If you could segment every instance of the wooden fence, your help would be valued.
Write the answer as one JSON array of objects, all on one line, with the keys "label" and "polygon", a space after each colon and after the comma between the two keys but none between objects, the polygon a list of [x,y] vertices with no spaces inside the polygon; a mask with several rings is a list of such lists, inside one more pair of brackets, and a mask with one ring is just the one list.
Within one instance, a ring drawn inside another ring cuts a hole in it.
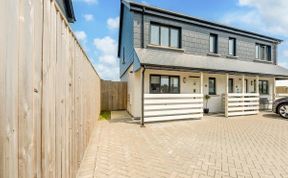
[{"label": "wooden fence", "polygon": [[225,95],[225,116],[227,117],[234,116],[251,115],[258,114],[259,112],[259,94],[257,93],[230,93],[227,95]]},{"label": "wooden fence", "polygon": [[106,81],[102,80],[101,83],[101,110],[103,111],[122,110],[126,110],[127,108],[127,83],[125,82],[120,82]]},{"label": "wooden fence", "polygon": [[73,34],[67,22],[54,1],[46,0],[0,0],[0,19],[1,23],[0,32],[0,178],[51,178],[60,177],[67,178],[75,176],[93,128],[98,118],[100,110],[100,79]]},{"label": "wooden fence", "polygon": [[198,118],[202,118],[203,116],[203,94],[145,94],[144,97],[144,122],[164,121],[171,120],[187,119]]}]

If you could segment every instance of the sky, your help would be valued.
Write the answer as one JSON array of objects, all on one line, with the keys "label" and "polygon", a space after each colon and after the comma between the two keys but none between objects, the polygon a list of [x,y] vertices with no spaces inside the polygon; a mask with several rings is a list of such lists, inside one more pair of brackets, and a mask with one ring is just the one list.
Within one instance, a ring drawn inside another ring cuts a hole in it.
[{"label": "sky", "polygon": [[[288,19],[287,15],[288,9],[288,5],[287,0],[201,0],[144,0],[135,1],[147,4],[188,15],[215,22],[255,32],[281,39],[285,41],[278,47],[278,61],[279,65],[288,68]],[[119,28],[120,0],[73,0],[74,9],[77,21],[72,26],[72,28],[102,79],[109,80],[119,80],[119,60],[117,56],[118,34]]]}]

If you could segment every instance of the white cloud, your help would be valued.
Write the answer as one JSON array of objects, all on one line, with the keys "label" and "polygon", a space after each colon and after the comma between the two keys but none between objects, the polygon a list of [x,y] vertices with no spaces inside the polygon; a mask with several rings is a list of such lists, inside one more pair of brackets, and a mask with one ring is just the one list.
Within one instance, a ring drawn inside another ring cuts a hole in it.
[{"label": "white cloud", "polygon": [[279,80],[277,81],[276,82],[276,86],[288,86],[288,80]]},{"label": "white cloud", "polygon": [[94,44],[99,51],[106,54],[115,55],[117,54],[117,45],[115,40],[108,36],[107,36],[103,38],[98,38],[94,39]]},{"label": "white cloud", "polygon": [[288,36],[288,22],[287,13],[288,5],[287,0],[249,0],[239,0],[238,2],[240,7],[239,10],[226,14],[223,19],[223,23],[233,24],[237,24],[241,23],[241,25],[248,25],[252,27],[259,32],[263,32],[275,35],[279,35]]},{"label": "white cloud", "polygon": [[76,31],[75,33],[74,31],[75,35],[79,41],[85,42],[87,38],[87,36],[85,32],[83,31]]},{"label": "white cloud", "polygon": [[82,1],[88,4],[98,4],[98,0],[84,0]]},{"label": "white cloud", "polygon": [[93,14],[84,14],[83,16],[86,22],[93,21],[94,19],[94,18]]},{"label": "white cloud", "polygon": [[99,52],[100,53],[97,64],[95,64],[96,66],[97,71],[101,77],[102,78],[108,80],[119,80],[119,62],[117,56],[117,44],[115,40],[108,36],[107,36],[103,38],[98,38],[94,39],[94,44],[96,48]]},{"label": "white cloud", "polygon": [[115,17],[117,18],[109,18],[107,21],[107,25],[110,30],[117,29],[119,28],[119,20],[120,22],[119,17]]}]

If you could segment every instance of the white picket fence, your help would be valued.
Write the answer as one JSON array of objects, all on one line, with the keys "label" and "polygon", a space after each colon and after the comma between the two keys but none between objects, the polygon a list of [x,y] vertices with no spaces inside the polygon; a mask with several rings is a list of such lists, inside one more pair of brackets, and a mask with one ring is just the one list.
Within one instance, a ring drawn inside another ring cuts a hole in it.
[{"label": "white picket fence", "polygon": [[258,114],[259,112],[259,94],[253,93],[243,93],[245,94],[239,93],[231,93],[227,95],[225,95],[225,111],[226,117],[234,116],[249,115]]},{"label": "white picket fence", "polygon": [[199,118],[203,117],[203,94],[145,94],[144,97],[144,122],[165,121],[169,120],[190,119],[195,118]]}]

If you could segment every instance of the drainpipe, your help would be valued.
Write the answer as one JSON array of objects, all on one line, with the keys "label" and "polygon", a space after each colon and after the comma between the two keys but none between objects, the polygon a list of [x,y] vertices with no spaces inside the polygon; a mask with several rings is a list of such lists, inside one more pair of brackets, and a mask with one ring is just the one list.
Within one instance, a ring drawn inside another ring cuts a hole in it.
[{"label": "drainpipe", "polygon": [[141,113],[141,126],[139,127],[145,127],[144,124],[144,85],[145,81],[144,83],[145,79],[145,69],[146,71],[145,66],[143,66],[142,75],[142,87],[141,91],[142,89],[141,93],[142,95],[141,100],[142,104],[141,108],[142,106]]},{"label": "drainpipe", "polygon": [[144,23],[145,25],[144,21],[145,9],[145,7],[143,7],[142,12],[142,17],[141,32],[141,47],[144,48]]}]

